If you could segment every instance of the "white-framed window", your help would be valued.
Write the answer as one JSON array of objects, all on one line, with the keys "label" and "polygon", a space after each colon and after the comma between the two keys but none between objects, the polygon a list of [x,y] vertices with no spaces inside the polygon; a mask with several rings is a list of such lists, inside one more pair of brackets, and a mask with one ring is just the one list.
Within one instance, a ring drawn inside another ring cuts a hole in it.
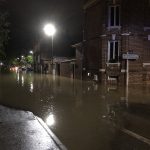
[{"label": "white-framed window", "polygon": [[108,26],[111,27],[119,27],[120,25],[120,6],[118,5],[111,5],[113,6],[109,6],[108,19]]},{"label": "white-framed window", "polygon": [[109,41],[108,44],[108,62],[111,63],[118,63],[119,61],[119,42],[117,41]]}]

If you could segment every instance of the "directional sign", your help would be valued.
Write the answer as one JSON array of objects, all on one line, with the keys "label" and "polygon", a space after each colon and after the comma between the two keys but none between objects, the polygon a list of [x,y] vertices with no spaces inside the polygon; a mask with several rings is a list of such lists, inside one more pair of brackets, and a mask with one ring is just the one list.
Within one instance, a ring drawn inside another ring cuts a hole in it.
[{"label": "directional sign", "polygon": [[131,53],[126,53],[128,54],[123,54],[122,57],[124,59],[132,60],[136,60],[139,59],[139,55]]}]

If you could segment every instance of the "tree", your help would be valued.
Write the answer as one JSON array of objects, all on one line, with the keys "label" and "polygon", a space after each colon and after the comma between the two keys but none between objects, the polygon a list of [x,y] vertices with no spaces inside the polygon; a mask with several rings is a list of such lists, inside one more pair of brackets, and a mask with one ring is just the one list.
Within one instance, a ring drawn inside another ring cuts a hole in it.
[{"label": "tree", "polygon": [[9,62],[12,62],[10,64],[14,66],[19,66],[20,65],[20,61],[17,59],[13,59]]},{"label": "tree", "polygon": [[5,51],[5,47],[7,44],[9,38],[8,37],[9,31],[8,26],[9,28],[9,22],[7,21],[8,17],[8,13],[6,9],[5,4],[6,4],[4,0],[0,0],[0,58],[1,60],[5,58],[6,56],[6,55],[4,51]]},{"label": "tree", "polygon": [[25,56],[22,56],[21,59],[17,58],[15,58],[11,59],[9,63],[14,66],[24,67],[29,68],[27,67],[32,67],[33,65],[33,55],[29,55]]},{"label": "tree", "polygon": [[31,65],[33,64],[33,56],[32,55],[28,55],[27,57],[26,55],[26,62]]}]

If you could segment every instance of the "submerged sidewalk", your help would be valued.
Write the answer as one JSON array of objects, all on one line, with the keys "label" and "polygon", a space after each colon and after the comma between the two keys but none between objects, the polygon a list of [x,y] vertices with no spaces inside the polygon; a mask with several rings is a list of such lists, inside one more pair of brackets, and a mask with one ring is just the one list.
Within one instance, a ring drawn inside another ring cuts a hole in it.
[{"label": "submerged sidewalk", "polygon": [[30,112],[20,111],[12,109],[2,106],[0,106],[0,150],[61,150],[61,144],[59,148],[59,144],[61,143],[56,143],[58,142],[54,140],[49,133],[36,117]]}]

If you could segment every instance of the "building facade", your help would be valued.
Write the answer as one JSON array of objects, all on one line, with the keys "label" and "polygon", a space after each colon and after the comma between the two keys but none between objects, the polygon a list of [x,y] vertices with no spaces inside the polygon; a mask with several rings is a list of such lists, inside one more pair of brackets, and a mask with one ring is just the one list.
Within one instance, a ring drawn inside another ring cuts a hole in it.
[{"label": "building facade", "polygon": [[82,80],[83,78],[83,43],[82,42],[72,45],[72,48],[76,49],[75,50],[75,59],[76,57],[75,66],[75,75],[74,75],[76,79]]},{"label": "building facade", "polygon": [[84,5],[84,31],[82,47],[83,61],[82,67],[82,71],[83,79],[97,80],[102,83],[115,83],[119,84],[146,83],[150,82],[150,1],[146,0],[140,1],[142,0],[87,0]]},{"label": "building facade", "polygon": [[33,49],[34,51],[34,71],[38,73],[45,74],[50,74],[60,76],[66,77],[74,79],[75,77],[75,69],[76,71],[75,64],[76,60],[75,58],[61,57],[52,56],[51,54],[51,50],[49,49],[49,45],[46,45],[46,43],[42,44],[42,42],[37,42],[34,47]]}]

